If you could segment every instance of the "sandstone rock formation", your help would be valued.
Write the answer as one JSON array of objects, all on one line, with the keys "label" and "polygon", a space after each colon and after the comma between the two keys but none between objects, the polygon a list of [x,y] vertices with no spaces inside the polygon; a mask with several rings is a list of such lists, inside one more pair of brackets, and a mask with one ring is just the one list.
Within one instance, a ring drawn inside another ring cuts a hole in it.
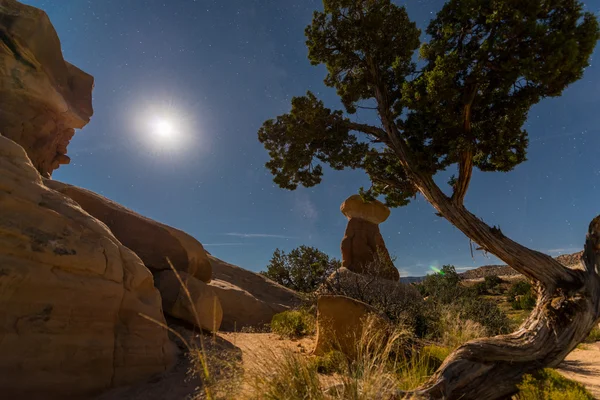
[{"label": "sandstone rock formation", "polygon": [[219,298],[223,309],[223,321],[220,329],[228,331],[238,331],[245,327],[259,327],[271,321],[273,315],[299,305],[301,298],[296,292],[280,285],[259,274],[241,268],[223,261],[213,256],[209,256],[213,270],[213,279],[209,285],[215,292]]},{"label": "sandstone rock formation", "polygon": [[376,200],[371,202],[364,202],[360,195],[352,195],[340,207],[341,211],[349,220],[341,245],[342,259],[342,266],[354,272],[381,277],[397,281],[399,277],[399,271],[394,267],[378,225],[386,220],[390,214],[390,210],[382,203]]},{"label": "sandstone rock formation", "polygon": [[140,312],[164,324],[160,296],[153,284],[153,276],[136,255],[120,243],[106,227],[65,196],[44,186],[42,180],[21,146],[0,135],[0,355],[0,398],[42,399],[85,397],[104,389],[141,380],[168,368],[173,359],[173,347],[162,327],[141,317]]},{"label": "sandstone rock formation", "polygon": [[[333,349],[341,351],[352,359],[359,351],[360,341],[364,334],[372,335],[380,333],[389,325],[389,321],[372,307],[362,302],[343,296],[325,295],[318,298],[317,307],[317,339],[313,354],[322,355]],[[364,330],[371,328],[371,332]]]},{"label": "sandstone rock formation", "polygon": [[49,187],[69,197],[76,202],[87,212],[107,225],[120,242],[137,254],[148,268],[155,271],[170,270],[167,257],[177,270],[187,273],[204,282],[211,281],[212,271],[211,264],[201,243],[186,233],[143,216],[91,191],[53,180],[48,180],[44,183]]},{"label": "sandstone rock formation", "polygon": [[[206,330],[211,331],[218,331],[222,322],[223,314],[221,304],[214,290],[205,283],[184,272],[179,273],[181,279],[189,292],[189,298],[185,292],[173,271],[163,271],[155,275],[155,284],[161,294],[162,298],[164,311],[171,316],[185,320]],[[193,307],[190,303],[190,297],[193,302]]]},{"label": "sandstone rock formation", "polygon": [[14,0],[0,0],[0,133],[21,145],[26,151],[35,168],[44,176],[48,177],[62,164],[68,164],[70,160],[66,155],[69,142],[74,133],[74,128],[81,128],[88,123],[93,112],[91,94],[94,83],[93,77],[67,62],[63,58],[59,39],[48,17],[42,10],[22,4]]}]

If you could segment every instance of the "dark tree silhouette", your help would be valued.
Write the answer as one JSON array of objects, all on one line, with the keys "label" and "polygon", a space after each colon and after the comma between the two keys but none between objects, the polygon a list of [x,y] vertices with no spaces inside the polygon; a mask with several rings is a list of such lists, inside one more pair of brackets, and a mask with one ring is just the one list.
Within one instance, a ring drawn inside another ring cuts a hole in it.
[{"label": "dark tree silhouette", "polygon": [[[489,226],[465,208],[464,203],[474,167],[482,171],[509,171],[526,159],[527,132],[522,128],[531,107],[544,98],[559,96],[568,85],[581,78],[600,35],[597,19],[576,0],[449,0],[427,27],[428,43],[420,43],[420,32],[403,9],[387,0],[324,0],[324,11],[317,11],[306,31],[310,62],[327,66],[326,86],[335,88],[346,111],[330,111],[313,93],[292,99],[291,111],[263,124],[258,135],[271,157],[267,165],[279,186],[288,189],[319,184],[323,173],[321,162],[335,169],[364,168],[373,185],[362,192],[365,198],[384,196],[389,206],[405,206],[419,191],[438,213],[485,250],[538,283],[538,303],[520,329],[512,334],[469,342],[452,353],[429,382],[412,395],[433,399],[502,399],[514,392],[522,375],[546,366],[556,366],[588,333],[600,318],[600,283],[598,258],[600,219],[592,220],[584,254],[585,270],[567,269],[549,256],[522,246],[505,236],[499,228]],[[456,167],[458,175],[450,180],[452,194],[447,195],[433,180],[436,172]],[[350,118],[358,108],[373,109],[379,121],[375,126],[356,122]],[[414,53],[420,46],[420,62],[414,63]]]}]

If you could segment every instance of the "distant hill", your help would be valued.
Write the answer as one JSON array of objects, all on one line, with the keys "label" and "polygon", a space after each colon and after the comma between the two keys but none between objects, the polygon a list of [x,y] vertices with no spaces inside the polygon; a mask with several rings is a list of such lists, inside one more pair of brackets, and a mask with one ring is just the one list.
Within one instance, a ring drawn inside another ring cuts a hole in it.
[{"label": "distant hill", "polygon": [[423,276],[419,277],[400,277],[400,282],[409,284],[412,283],[418,283],[422,281],[425,277]]},{"label": "distant hill", "polygon": [[[462,273],[459,273],[462,279],[468,280],[473,279],[479,279],[494,275],[501,276],[517,276],[522,275],[508,265],[486,265],[466,271]],[[583,251],[562,255],[555,257],[555,259],[564,265],[570,267],[579,264]],[[422,281],[426,277],[422,276],[420,277],[401,277],[400,281],[404,283],[417,283]]]},{"label": "distant hill", "polygon": [[[458,274],[464,279],[478,279],[493,275],[502,276],[517,276],[521,274],[509,266],[505,265],[491,265],[489,266],[483,266]],[[570,267],[579,264],[583,251],[562,255],[555,257],[555,259],[564,265]]]}]

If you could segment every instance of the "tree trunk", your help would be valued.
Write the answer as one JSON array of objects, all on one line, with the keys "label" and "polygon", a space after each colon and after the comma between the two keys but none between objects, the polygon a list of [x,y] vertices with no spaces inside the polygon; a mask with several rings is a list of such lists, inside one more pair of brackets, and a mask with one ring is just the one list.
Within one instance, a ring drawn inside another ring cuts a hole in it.
[{"label": "tree trunk", "polygon": [[[583,270],[572,270],[565,268],[569,272],[567,281],[558,279],[549,286],[540,285],[537,305],[529,317],[516,332],[511,334],[475,340],[462,346],[452,353],[429,381],[422,387],[410,393],[400,393],[399,398],[406,397],[425,399],[465,400],[474,399],[503,399],[515,393],[523,375],[545,367],[556,367],[589,333],[592,328],[600,322],[600,215],[591,222],[582,259],[584,266]],[[526,262],[533,258],[538,258],[536,252],[529,250],[530,254],[520,249],[519,262]],[[545,268],[553,268],[554,264],[541,262],[529,268],[543,274]]]},{"label": "tree trunk", "polygon": [[498,228],[489,226],[466,209],[462,203],[470,180],[471,163],[461,163],[460,187],[456,188],[454,199],[446,196],[436,184],[431,176],[420,172],[410,150],[402,139],[394,120],[384,86],[372,61],[370,67],[379,115],[387,136],[386,144],[395,152],[411,181],[440,214],[483,249],[496,256],[513,268],[538,284],[538,300],[535,308],[529,317],[516,332],[506,335],[472,341],[460,347],[449,356],[440,368],[424,386],[410,393],[400,393],[398,397],[411,396],[424,399],[496,400],[505,398],[516,392],[523,375],[547,367],[556,367],[583,340],[600,320],[600,216],[596,217],[590,224],[583,257],[584,270],[568,269],[548,255],[532,250],[509,239]]}]

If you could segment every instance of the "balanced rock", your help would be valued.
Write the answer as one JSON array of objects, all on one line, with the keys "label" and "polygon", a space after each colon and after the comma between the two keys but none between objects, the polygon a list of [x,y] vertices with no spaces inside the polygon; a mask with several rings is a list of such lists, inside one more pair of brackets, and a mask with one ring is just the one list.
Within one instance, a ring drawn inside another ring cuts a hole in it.
[{"label": "balanced rock", "polygon": [[213,279],[209,285],[215,292],[221,303],[223,311],[223,321],[220,329],[227,331],[237,331],[246,327],[260,327],[270,322],[274,315],[292,308],[301,303],[301,298],[296,292],[268,279],[264,276],[225,262],[213,256],[209,256],[213,270]]},{"label": "balanced rock", "polygon": [[331,350],[338,350],[352,358],[360,351],[361,341],[365,335],[379,335],[389,327],[389,320],[375,309],[367,304],[345,296],[329,295],[323,295],[318,298],[317,305],[317,336],[315,348],[313,354],[322,355]]},{"label": "balanced rock", "polygon": [[26,151],[35,168],[44,176],[48,177],[62,164],[68,164],[70,160],[66,154],[68,144],[74,133],[74,128],[81,128],[88,123],[93,112],[92,101],[93,77],[82,71],[64,60],[59,39],[48,17],[42,10],[22,4],[14,0],[1,0],[0,5],[0,104],[0,133],[21,145]]},{"label": "balanced rock", "polygon": [[369,275],[377,276],[392,280],[399,281],[399,272],[394,266],[378,226],[389,217],[390,211],[384,204],[376,200],[369,202],[365,202],[360,195],[352,195],[340,207],[341,211],[349,220],[341,245],[342,259],[342,266],[354,272]]},{"label": "balanced rock", "polygon": [[148,268],[155,271],[170,270],[167,257],[178,271],[185,272],[204,282],[210,282],[212,274],[211,264],[201,243],[186,233],[143,216],[119,204],[88,190],[53,180],[46,180],[45,185],[67,196],[76,202],[87,212],[107,225],[120,242],[137,254]]},{"label": "balanced rock", "polygon": [[187,290],[187,293],[173,271],[163,271],[155,275],[155,284],[161,294],[163,303],[163,308],[166,313],[176,318],[182,319],[208,331],[218,331],[222,322],[223,312],[220,302],[213,289],[205,283],[184,272],[179,272],[180,277]]},{"label": "balanced rock", "polygon": [[174,359],[174,349],[165,328],[140,316],[144,315],[164,324],[160,294],[154,286],[152,275],[136,254],[121,244],[105,225],[84,211],[69,198],[44,186],[42,178],[31,163],[22,147],[0,134],[0,397],[8,399],[45,399],[81,397],[88,398],[101,390],[142,380],[166,370]]}]

